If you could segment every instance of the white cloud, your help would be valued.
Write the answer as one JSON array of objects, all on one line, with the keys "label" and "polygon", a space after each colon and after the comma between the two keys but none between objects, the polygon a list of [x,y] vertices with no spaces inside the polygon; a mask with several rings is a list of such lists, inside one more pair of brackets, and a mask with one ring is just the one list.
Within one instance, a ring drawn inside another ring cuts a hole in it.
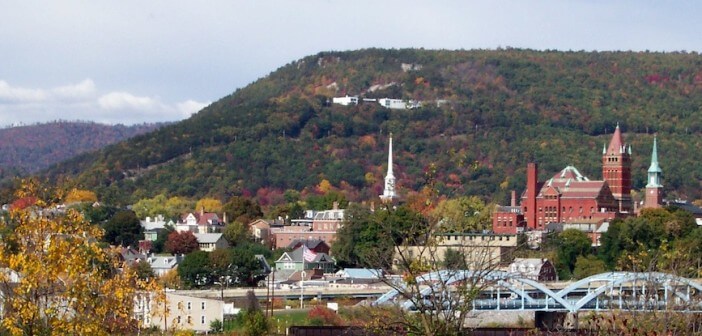
[{"label": "white cloud", "polygon": [[90,97],[95,94],[96,90],[94,82],[90,79],[86,79],[77,84],[62,86],[52,89],[52,91],[58,99],[77,99]]},{"label": "white cloud", "polygon": [[47,89],[43,88],[27,88],[14,86],[0,79],[0,126],[27,124],[57,120],[84,120],[112,124],[132,124],[148,122],[178,121],[186,118],[209,104],[192,100],[175,103],[164,102],[160,98],[136,94],[124,91],[101,92],[92,79],[86,79],[78,83],[69,84]]},{"label": "white cloud", "polygon": [[98,104],[102,109],[111,110],[122,110],[126,109],[147,110],[152,110],[158,104],[153,98],[136,96],[126,92],[112,92],[101,96],[98,100]]},{"label": "white cloud", "polygon": [[33,102],[37,102],[46,100],[48,96],[44,90],[36,89],[31,89],[19,87],[12,86],[5,81],[0,80],[0,102],[12,103]]},{"label": "white cloud", "polygon": [[176,106],[178,110],[185,118],[189,117],[193,114],[201,110],[210,104],[210,102],[205,103],[199,102],[192,100],[188,100],[177,104]]}]

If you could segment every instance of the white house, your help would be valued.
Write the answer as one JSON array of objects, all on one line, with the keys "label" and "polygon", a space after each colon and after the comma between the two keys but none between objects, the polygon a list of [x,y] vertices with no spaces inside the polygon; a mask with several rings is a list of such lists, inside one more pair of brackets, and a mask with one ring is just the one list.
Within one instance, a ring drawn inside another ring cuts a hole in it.
[{"label": "white house", "polygon": [[134,311],[135,317],[141,321],[142,325],[159,327],[162,330],[191,330],[197,333],[206,333],[210,331],[210,324],[215,320],[224,321],[224,302],[220,300],[211,299],[187,296],[173,293],[174,292],[166,292],[165,297],[165,302],[159,302],[153,299],[155,295],[148,295],[137,298]]},{"label": "white house", "polygon": [[169,271],[177,267],[178,263],[183,259],[178,256],[172,256],[151,256],[147,257],[146,262],[148,262],[152,269],[155,275],[159,277],[165,274]]},{"label": "white house", "polygon": [[203,210],[199,212],[189,213],[183,216],[175,226],[177,232],[185,232],[189,231],[195,233],[208,233],[222,228],[226,222],[226,214],[223,215],[223,219],[221,221],[216,213],[208,213]]},{"label": "white house", "polygon": [[333,97],[332,101],[334,104],[338,104],[346,106],[351,105],[357,105],[358,103],[358,96],[350,96],[346,95],[345,97]]}]

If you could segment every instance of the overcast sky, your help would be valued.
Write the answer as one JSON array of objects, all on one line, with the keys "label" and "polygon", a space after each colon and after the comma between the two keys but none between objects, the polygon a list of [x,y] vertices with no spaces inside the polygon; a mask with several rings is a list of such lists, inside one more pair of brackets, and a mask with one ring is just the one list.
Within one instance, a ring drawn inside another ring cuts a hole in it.
[{"label": "overcast sky", "polygon": [[370,47],[391,48],[464,49],[509,47],[568,50],[702,51],[702,6],[699,1],[614,1],[610,0],[474,1],[253,0],[247,1],[229,0],[197,1],[164,0],[76,1],[0,0],[0,126],[56,120],[89,120],[98,122],[131,124],[144,122],[181,120],[214,101],[292,61],[320,51],[357,49]]}]

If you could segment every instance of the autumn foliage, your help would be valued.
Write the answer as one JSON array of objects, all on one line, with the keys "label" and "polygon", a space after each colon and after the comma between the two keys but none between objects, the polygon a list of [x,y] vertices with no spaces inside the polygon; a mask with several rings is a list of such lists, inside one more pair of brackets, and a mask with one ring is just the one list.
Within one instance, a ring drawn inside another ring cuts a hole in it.
[{"label": "autumn foliage", "polygon": [[192,232],[187,231],[183,232],[174,231],[169,234],[166,242],[165,247],[166,251],[172,254],[177,255],[182,254],[186,254],[190,253],[199,249],[199,245],[197,239]]},{"label": "autumn foliage", "polygon": [[79,202],[97,202],[97,197],[95,193],[91,191],[87,190],[83,190],[74,188],[68,194],[65,199],[65,203],[69,204]]},{"label": "autumn foliage", "polygon": [[344,324],[343,319],[335,312],[323,306],[317,305],[311,309],[308,313],[308,319],[312,325],[317,325],[338,326]]},{"label": "autumn foliage", "polygon": [[36,196],[48,194],[47,189],[29,180],[15,196],[19,199],[35,198],[34,207],[12,208],[6,220],[0,222],[0,294],[4,301],[4,315],[0,325],[0,334],[25,335],[71,334],[76,335],[100,335],[133,333],[139,325],[134,318],[134,299],[141,293],[158,289],[154,282],[140,281],[132,269],[118,270],[119,264],[114,252],[103,248],[99,242],[103,232],[100,228],[87,222],[79,212],[69,208],[65,213],[55,212],[45,216],[41,209],[53,208],[54,204]]}]

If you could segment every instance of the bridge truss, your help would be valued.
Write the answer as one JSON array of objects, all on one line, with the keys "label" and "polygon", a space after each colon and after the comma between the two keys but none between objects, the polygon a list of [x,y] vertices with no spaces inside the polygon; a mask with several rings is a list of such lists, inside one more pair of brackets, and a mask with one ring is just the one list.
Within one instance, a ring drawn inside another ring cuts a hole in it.
[{"label": "bridge truss", "polygon": [[444,309],[465,298],[456,298],[457,291],[446,290],[468,281],[474,283],[482,282],[481,291],[469,304],[472,310],[526,310],[574,312],[580,311],[621,309],[632,310],[671,310],[695,312],[702,312],[702,286],[690,279],[669,274],[656,272],[611,272],[594,275],[577,281],[557,291],[540,282],[515,274],[502,271],[478,272],[467,270],[443,270],[422,275],[415,280],[422,287],[418,293],[412,294],[407,284],[399,283],[396,287],[376,300],[373,304],[380,305],[395,303],[407,310],[417,310],[417,303],[426,302],[439,296]]}]

